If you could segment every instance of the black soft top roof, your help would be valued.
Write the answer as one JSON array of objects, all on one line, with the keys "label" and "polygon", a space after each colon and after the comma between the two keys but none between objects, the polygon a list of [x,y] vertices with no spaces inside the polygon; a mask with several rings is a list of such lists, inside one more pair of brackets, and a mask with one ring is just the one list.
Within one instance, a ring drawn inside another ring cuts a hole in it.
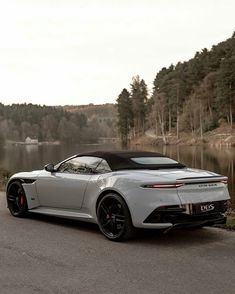
[{"label": "black soft top roof", "polygon": [[99,157],[105,159],[109,165],[112,171],[113,170],[114,171],[126,169],[151,169],[172,168],[182,168],[186,167],[184,165],[180,163],[166,164],[140,164],[130,159],[133,159],[131,158],[146,157],[167,157],[162,154],[154,152],[138,151],[93,151],[95,152],[91,152],[78,154],[78,156],[90,156]]}]

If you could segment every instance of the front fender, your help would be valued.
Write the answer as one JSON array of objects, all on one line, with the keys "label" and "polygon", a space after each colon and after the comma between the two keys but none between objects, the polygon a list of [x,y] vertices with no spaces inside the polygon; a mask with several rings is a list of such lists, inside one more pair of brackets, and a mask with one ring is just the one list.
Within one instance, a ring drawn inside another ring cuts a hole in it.
[{"label": "front fender", "polygon": [[28,207],[28,209],[31,209],[40,206],[36,186],[36,180],[38,172],[24,172],[20,173],[17,173],[12,176],[9,180],[7,184],[7,188],[6,190],[8,191],[10,184],[15,181],[20,181],[23,187],[27,201]]}]

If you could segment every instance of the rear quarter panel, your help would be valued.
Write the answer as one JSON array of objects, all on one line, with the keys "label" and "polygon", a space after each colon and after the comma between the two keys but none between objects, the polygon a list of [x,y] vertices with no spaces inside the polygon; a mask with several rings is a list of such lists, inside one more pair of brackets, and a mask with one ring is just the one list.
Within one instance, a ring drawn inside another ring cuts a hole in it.
[{"label": "rear quarter panel", "polygon": [[96,206],[97,200],[100,194],[106,191],[111,191],[115,192],[119,194],[123,197],[127,204],[129,208],[131,214],[133,225],[137,227],[141,227],[143,222],[152,211],[156,208],[160,206],[167,205],[180,205],[181,203],[177,193],[176,189],[161,190],[146,188],[141,187],[141,185],[151,182],[157,181],[156,176],[152,177],[148,176],[146,177],[140,174],[123,172],[117,172],[101,175],[97,178],[94,176],[91,182],[88,186],[84,200],[83,207],[84,211],[90,211],[96,220]]}]

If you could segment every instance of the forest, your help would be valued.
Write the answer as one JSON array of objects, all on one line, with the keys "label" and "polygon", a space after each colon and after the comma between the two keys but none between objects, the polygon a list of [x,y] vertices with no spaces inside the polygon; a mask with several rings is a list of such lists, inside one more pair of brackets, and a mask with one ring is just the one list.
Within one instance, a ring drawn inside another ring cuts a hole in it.
[{"label": "forest", "polygon": [[128,140],[143,135],[146,130],[150,129],[154,130],[155,134],[162,136],[164,143],[166,140],[166,135],[173,133],[178,139],[183,132],[189,133],[193,136],[198,136],[202,139],[205,132],[215,129],[223,122],[228,124],[232,130],[234,120],[235,104],[235,31],[231,38],[216,45],[212,46],[211,51],[205,48],[199,52],[196,52],[192,59],[162,68],[157,74],[153,82],[153,87],[151,95],[148,91],[145,81],[138,76],[133,77],[129,90],[123,89],[117,99],[118,123],[118,128],[123,144],[126,145]]},{"label": "forest", "polygon": [[41,142],[48,142],[59,141],[63,143],[97,143],[100,137],[113,137],[117,136],[116,110],[114,104],[94,105],[92,104],[84,106],[58,106],[56,107],[35,105],[31,104],[20,104],[4,105],[0,103],[0,143],[25,141],[26,137],[36,138]]},{"label": "forest", "polygon": [[114,104],[106,103],[107,104],[96,105],[92,104],[75,106],[73,105],[64,106],[64,109],[70,112],[75,113],[80,113],[85,115],[87,119],[87,125],[89,130],[86,131],[87,142],[91,139],[98,141],[99,138],[104,137],[109,138],[114,137],[118,137],[117,126],[117,113],[116,108]]},{"label": "forest", "polygon": [[66,111],[61,107],[56,107],[42,106],[30,104],[20,104],[6,105],[0,104],[0,142],[9,141],[25,141],[26,137],[36,138],[40,141],[54,141],[58,140],[64,142],[78,142],[82,140],[82,134],[84,129],[86,128],[87,122],[85,115],[78,113],[73,114]]}]

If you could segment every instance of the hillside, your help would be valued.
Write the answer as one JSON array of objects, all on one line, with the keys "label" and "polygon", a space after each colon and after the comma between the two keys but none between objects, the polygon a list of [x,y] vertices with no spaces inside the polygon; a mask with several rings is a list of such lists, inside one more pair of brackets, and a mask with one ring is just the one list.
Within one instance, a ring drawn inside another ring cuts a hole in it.
[{"label": "hillside", "polygon": [[138,76],[133,78],[130,91],[124,88],[118,98],[118,107],[119,129],[122,139],[126,142],[127,138],[135,139],[143,135],[145,131],[149,129],[153,131],[155,135],[163,138],[163,142],[167,144],[167,138],[169,134],[174,133],[178,140],[186,134],[197,141],[197,137],[202,141],[207,133],[214,130],[223,125],[228,125],[229,133],[232,135],[235,111],[235,32],[232,37],[214,46],[209,50],[205,48],[198,52],[190,60],[165,67],[158,72],[153,82],[152,94],[149,97],[145,81]]},{"label": "hillside", "polygon": [[232,131],[230,125],[226,124],[227,123],[222,123],[219,127],[212,130],[204,133],[202,138],[199,136],[192,136],[192,134],[188,132],[181,132],[179,137],[177,139],[176,130],[174,130],[170,133],[166,133],[165,137],[155,134],[155,130],[151,129],[147,130],[144,135],[132,139],[130,143],[133,145],[164,145],[162,144],[169,145],[189,145],[193,146],[200,145],[204,145],[216,147],[220,147],[224,146],[229,147],[235,147],[235,130],[234,125]]},{"label": "hillside", "polygon": [[0,103],[0,143],[25,141],[27,137],[38,139],[40,141],[44,141],[49,142],[58,141],[66,143],[97,143],[101,137],[117,137],[117,126],[116,110],[114,104],[94,105],[72,106],[61,107],[61,106],[54,107],[29,104],[20,104],[4,105]]},{"label": "hillside", "polygon": [[26,137],[36,138],[40,141],[58,141],[70,143],[79,143],[84,140],[83,135],[87,127],[87,121],[85,115],[81,113],[70,113],[62,109],[62,107],[53,107],[28,104],[20,104],[4,105],[0,103],[0,143],[7,141],[15,142],[16,141],[25,141]]},{"label": "hillside", "polygon": [[65,110],[71,113],[79,113],[86,116],[88,127],[92,129],[95,131],[95,135],[99,137],[117,137],[117,113],[115,105],[107,103],[107,104],[96,105],[92,104],[84,105],[76,105],[78,106],[70,105],[64,106]]}]

